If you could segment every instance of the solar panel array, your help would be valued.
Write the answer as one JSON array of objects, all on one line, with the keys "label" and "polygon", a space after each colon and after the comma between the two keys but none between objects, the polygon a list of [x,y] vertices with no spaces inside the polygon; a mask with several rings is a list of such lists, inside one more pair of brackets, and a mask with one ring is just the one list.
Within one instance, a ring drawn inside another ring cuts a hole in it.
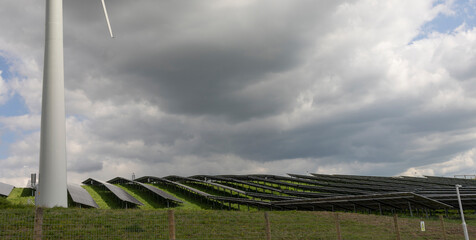
[{"label": "solar panel array", "polygon": [[149,185],[136,181],[134,181],[119,177],[116,177],[116,178],[109,180],[108,183],[115,184],[131,184],[136,185],[151,192],[160,198],[161,198],[167,201],[172,201],[176,203],[183,203],[183,201],[153,186]]},{"label": "solar panel array", "polygon": [[201,184],[206,185],[211,185],[215,187],[223,189],[223,191],[229,190],[231,193],[244,194],[245,194],[245,192],[241,190],[228,186],[217,183],[210,181],[205,181],[203,180],[186,177],[177,176],[173,175],[175,176],[168,176],[164,178],[173,181],[180,181],[184,182]]},{"label": "solar panel array", "polygon": [[168,185],[174,186],[174,187],[182,189],[192,193],[197,194],[195,195],[207,198],[206,197],[210,196],[211,195],[207,193],[194,188],[174,181],[163,178],[147,176],[144,177],[136,179],[139,182],[159,183],[162,183]]},{"label": "solar panel array", "polygon": [[[265,195],[269,198],[279,199],[277,200],[288,199],[272,194],[263,194],[251,192],[247,192],[233,187],[213,182],[209,178],[207,181],[193,178],[189,177],[182,177],[173,175],[162,178],[167,180],[172,181],[184,183],[182,186],[185,184],[203,187],[209,190],[215,191],[217,190],[222,192],[222,195],[218,196],[210,194],[205,195],[201,194],[208,200],[212,200],[220,203],[222,206],[227,204],[234,203],[241,204],[249,206],[266,207],[270,207],[271,205],[269,202],[261,201],[260,198]],[[221,196],[224,194],[228,194],[230,196]]]},{"label": "solar panel array", "polygon": [[446,209],[451,208],[451,206],[435,200],[431,199],[412,193],[389,193],[385,194],[359,195],[322,198],[273,202],[273,205],[291,208],[297,208],[301,209],[306,208],[309,210],[314,210],[318,209],[330,211],[339,210],[343,210],[354,211],[358,208],[364,208],[372,211],[393,210],[391,209],[400,210],[405,210],[413,206],[413,208],[440,209]]},{"label": "solar panel array", "polygon": [[[198,175],[187,177],[173,175],[164,177],[146,176],[132,180],[120,177],[114,178],[106,182],[91,178],[84,180],[82,184],[102,186],[109,191],[122,202],[136,205],[144,205],[118,185],[128,185],[138,189],[145,193],[152,194],[157,199],[169,202],[179,205],[184,201],[162,190],[162,186],[168,190],[186,193],[185,198],[190,197],[205,200],[205,204],[216,206],[234,208],[238,208],[243,205],[276,209],[318,210],[375,211],[406,211],[411,213],[416,210],[429,210],[458,208],[458,204],[455,185],[459,184],[464,186],[459,189],[464,209],[476,209],[476,180],[429,176],[421,177],[393,177],[341,175],[312,174],[308,175],[290,174],[283,176],[260,174],[252,175]],[[98,207],[87,191],[79,185],[72,185],[68,184],[68,191],[73,202],[85,206]],[[14,187],[0,182],[0,196],[7,196]]]},{"label": "solar panel array", "polygon": [[[337,208],[348,210],[357,208],[371,210],[393,209],[398,210],[417,208],[432,209],[441,209],[458,208],[454,184],[461,184],[465,186],[460,189],[463,204],[465,208],[473,210],[476,206],[476,180],[435,177],[425,177],[421,178],[411,177],[389,177],[315,174],[309,175],[289,174],[289,176],[261,175],[223,175],[217,176],[197,175],[190,178],[205,179],[222,184],[241,188],[246,190],[252,188],[261,194],[270,193],[274,195],[285,195],[290,200],[281,200],[271,199],[265,195],[260,196],[265,201],[271,201],[271,205],[288,209],[324,209],[328,210]],[[384,197],[388,194],[392,194],[391,199]]]},{"label": "solar panel array", "polygon": [[79,185],[73,184],[67,184],[67,190],[73,202],[74,203],[89,207],[98,208],[98,206],[89,193],[83,188]]},{"label": "solar panel array", "polygon": [[128,203],[135,205],[143,205],[143,203],[142,203],[136,199],[124,190],[112,184],[95,179],[89,178],[87,180],[83,181],[83,184],[90,185],[104,186],[106,188],[111,192],[120,200],[126,203],[126,208]]},{"label": "solar panel array", "polygon": [[0,181],[0,196],[4,197],[8,197],[12,190],[13,190],[14,186],[8,184],[2,183]]}]

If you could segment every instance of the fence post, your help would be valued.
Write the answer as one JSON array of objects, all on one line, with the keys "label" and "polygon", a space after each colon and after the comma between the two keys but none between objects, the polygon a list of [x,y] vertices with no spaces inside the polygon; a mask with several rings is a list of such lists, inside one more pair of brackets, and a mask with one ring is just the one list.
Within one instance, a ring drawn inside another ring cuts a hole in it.
[{"label": "fence post", "polygon": [[396,239],[399,240],[400,240],[400,233],[398,223],[398,218],[397,214],[394,214],[394,223],[395,227]]},{"label": "fence post", "polygon": [[169,238],[170,240],[174,240],[176,239],[175,234],[175,223],[174,214],[174,210],[170,209],[168,211],[168,218],[169,234]]},{"label": "fence post", "polygon": [[335,212],[335,220],[336,226],[337,238],[338,240],[342,240],[342,238],[340,226],[339,216],[337,212]]},{"label": "fence post", "polygon": [[441,227],[443,231],[443,239],[446,240],[447,240],[446,231],[445,225],[444,222],[443,217],[441,214],[439,217],[441,225]]},{"label": "fence post", "polygon": [[39,207],[35,210],[34,230],[34,239],[37,240],[41,240],[42,238],[42,234],[43,216],[43,208]]},{"label": "fence post", "polygon": [[266,238],[267,240],[271,240],[271,236],[270,223],[269,219],[268,212],[265,212],[264,214],[266,225]]}]

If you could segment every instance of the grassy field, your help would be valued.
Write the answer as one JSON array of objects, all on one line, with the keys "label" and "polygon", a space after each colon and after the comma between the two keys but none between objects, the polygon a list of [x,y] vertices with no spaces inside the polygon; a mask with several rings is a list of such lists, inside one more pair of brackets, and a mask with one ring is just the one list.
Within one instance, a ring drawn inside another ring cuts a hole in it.
[{"label": "grassy field", "polygon": [[[43,214],[43,236],[48,239],[168,239],[169,233],[168,224],[168,215],[166,210],[151,210],[135,209],[123,210],[83,209],[72,208],[68,209],[46,209]],[[175,209],[174,213],[176,234],[176,239],[266,239],[266,225],[264,212],[256,211],[229,211],[207,210]],[[268,212],[270,227],[271,239],[336,239],[337,235],[335,213],[329,212],[276,211]],[[393,217],[363,214],[347,213],[339,213],[340,227],[343,239],[395,239],[396,234]],[[0,213],[0,239],[33,238],[34,208],[24,209],[3,209]],[[443,232],[438,218],[425,219],[426,231],[422,232],[420,228],[420,218],[399,217],[398,221],[401,239],[443,239]],[[456,219],[445,219],[446,233],[447,239],[463,239],[460,221]],[[475,220],[471,215],[468,222],[470,236],[476,237],[476,227]]]},{"label": "grassy field", "polygon": [[[101,209],[81,209],[77,208],[61,209],[45,209],[44,218],[43,234],[48,239],[168,239],[168,220],[166,203],[162,202],[146,191],[129,185],[117,185],[145,204],[135,209],[122,209],[121,203],[109,192],[100,187],[94,186],[82,186],[90,193]],[[184,201],[184,203],[174,207],[175,225],[177,239],[266,239],[266,228],[264,212],[253,209],[249,211],[229,211],[207,210],[211,207],[185,192],[178,191],[159,185],[153,185]],[[271,230],[271,239],[336,239],[337,235],[335,213],[328,212],[280,211],[268,211]],[[0,239],[33,238],[34,208],[32,204],[34,199],[31,195],[31,190],[15,188],[8,198],[0,198]],[[340,221],[339,225],[343,239],[395,239],[396,234],[393,217],[368,214],[346,213],[338,213]],[[444,233],[439,220],[436,216],[422,219],[400,215],[398,221],[401,239],[443,239]],[[448,219],[444,220],[446,228],[447,239],[463,239],[460,216],[453,211]],[[476,237],[476,215],[468,210],[466,217],[469,228],[470,236]],[[420,220],[425,222],[426,232],[420,230]],[[202,191],[217,191],[214,189],[209,189],[198,186]]]},{"label": "grassy field", "polygon": [[31,189],[23,188],[14,188],[10,194],[7,198],[7,200],[13,204],[29,205],[33,205],[34,203],[34,198],[32,195],[32,191]]}]

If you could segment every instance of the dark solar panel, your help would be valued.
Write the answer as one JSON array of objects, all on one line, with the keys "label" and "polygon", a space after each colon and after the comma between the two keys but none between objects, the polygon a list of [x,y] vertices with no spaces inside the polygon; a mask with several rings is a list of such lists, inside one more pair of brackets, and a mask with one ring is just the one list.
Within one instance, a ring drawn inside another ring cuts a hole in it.
[{"label": "dark solar panel", "polygon": [[250,179],[253,180],[271,183],[272,184],[276,184],[290,187],[303,189],[318,192],[334,193],[347,194],[357,195],[368,194],[372,193],[374,191],[366,190],[361,190],[363,189],[362,185],[342,184],[337,184],[337,186],[334,184],[329,184],[317,186],[298,184],[280,181],[270,179],[266,179],[257,177],[250,176]]},{"label": "dark solar panel", "polygon": [[212,195],[199,190],[180,183],[176,182],[163,178],[156,177],[150,176],[145,176],[137,179],[138,182],[147,183],[161,183],[169,185],[186,190],[201,196],[203,197],[207,197],[212,196]]},{"label": "dark solar panel", "polygon": [[2,183],[0,181],[0,196],[8,197],[8,196],[11,192],[13,190],[14,186],[8,184]]},{"label": "dark solar panel", "polygon": [[152,192],[158,196],[166,200],[174,201],[180,203],[184,203],[181,200],[153,186],[149,185],[136,181],[129,180],[121,177],[117,177],[108,181],[108,183],[117,184],[126,184],[128,183],[137,185],[142,187]]},{"label": "dark solar panel", "polygon": [[174,201],[179,203],[183,203],[183,201],[153,186],[138,182],[134,182],[134,183],[139,185],[145,188],[159,196],[167,200],[169,200]]},{"label": "dark solar panel", "polygon": [[271,203],[269,202],[254,200],[249,199],[245,198],[226,197],[221,196],[212,196],[209,198],[216,200],[226,202],[236,203],[243,204],[259,206],[266,207],[270,207],[271,205]]},{"label": "dark solar panel", "polygon": [[381,180],[383,179],[374,180],[366,178],[339,177],[334,175],[314,174],[311,176],[302,175],[294,174],[288,174],[291,176],[297,178],[303,179],[307,179],[313,181],[322,181],[332,183],[338,183],[350,185],[373,186],[377,186],[382,189],[386,189],[390,191],[411,191],[421,185],[412,186],[389,180]]},{"label": "dark solar panel", "polygon": [[106,182],[90,178],[84,181],[83,180],[83,184],[92,185],[102,185],[104,186],[116,196],[116,197],[125,202],[128,202],[137,205],[145,205],[139,201],[132,196],[124,190],[123,189]]},{"label": "dark solar panel", "polygon": [[170,184],[180,187],[184,189],[186,189],[199,195],[206,197],[211,196],[210,194],[204,192],[191,187],[185,185],[180,183],[175,182],[165,179],[163,179],[164,181],[169,183]]},{"label": "dark solar panel", "polygon": [[143,204],[128,193],[124,190],[123,189],[108,183],[104,183],[104,185],[120,199],[123,201],[132,203],[138,205],[145,205]]},{"label": "dark solar panel", "polygon": [[[254,175],[198,175],[190,177],[170,176],[163,178],[145,176],[132,181],[122,178],[115,178],[109,181],[116,184],[134,184],[139,185],[165,198],[159,189],[144,183],[158,183],[188,191],[205,198],[217,201],[249,204],[251,199],[260,199],[253,204],[260,205],[268,205],[273,208],[293,209],[329,210],[336,208],[344,210],[351,210],[357,208],[370,210],[383,209],[393,210],[418,209],[445,209],[457,206],[457,200],[453,183],[464,183],[465,188],[460,188],[464,208],[473,209],[476,205],[476,187],[469,187],[476,184],[475,180],[438,177],[423,177],[419,178],[405,177],[392,177],[314,174],[310,175],[287,174],[291,177],[286,176],[264,175],[256,174]],[[196,189],[195,186],[200,189],[212,189],[231,193],[231,197],[216,196]]]},{"label": "dark solar panel", "polygon": [[425,176],[425,177],[433,182],[450,185],[455,186],[453,185],[459,184],[465,186],[476,186],[476,180],[472,179],[454,178],[443,177],[433,176]]},{"label": "dark solar panel", "polygon": [[244,194],[246,194],[246,192],[235,188],[231,187],[221,184],[212,182],[200,181],[201,182],[205,184],[208,184],[214,186],[218,188],[222,188],[225,189],[239,193]]},{"label": "dark solar panel", "polygon": [[67,187],[68,192],[73,202],[92,207],[97,208],[99,208],[97,204],[90,195],[85,189],[78,185],[72,184],[68,184]]},{"label": "dark solar panel", "polygon": [[405,209],[411,204],[431,209],[440,209],[453,208],[450,205],[422,196],[412,193],[388,193],[384,194],[361,195],[355,196],[343,196],[315,199],[293,200],[271,202],[273,205],[285,207],[305,207],[314,206],[328,209],[329,207],[336,206],[345,209],[351,209],[356,207],[369,209],[384,208],[396,208]]},{"label": "dark solar panel", "polygon": [[231,176],[222,177],[224,176],[209,176],[210,179],[216,180],[224,182],[231,182],[244,185],[251,186],[256,188],[260,188],[264,190],[268,190],[280,193],[284,192],[283,191],[282,189],[269,186],[251,182],[249,182],[242,179],[246,179],[247,178],[239,177],[240,180],[232,178],[229,177]]},{"label": "dark solar panel", "polygon": [[186,182],[199,183],[201,184],[213,186],[219,189],[221,188],[224,189],[241,194],[245,194],[246,192],[239,189],[217,183],[211,181],[207,181],[193,178],[189,177],[169,176],[165,178],[167,179],[175,181],[181,181]]},{"label": "dark solar panel", "polygon": [[413,178],[393,177],[371,176],[344,175],[333,175],[315,174],[311,174],[314,176],[324,176],[336,178],[353,180],[358,179],[362,180],[367,181],[373,184],[379,183],[388,184],[402,184],[403,186],[414,187],[412,188],[419,187],[436,187],[448,185],[437,182],[431,181],[426,178]]}]

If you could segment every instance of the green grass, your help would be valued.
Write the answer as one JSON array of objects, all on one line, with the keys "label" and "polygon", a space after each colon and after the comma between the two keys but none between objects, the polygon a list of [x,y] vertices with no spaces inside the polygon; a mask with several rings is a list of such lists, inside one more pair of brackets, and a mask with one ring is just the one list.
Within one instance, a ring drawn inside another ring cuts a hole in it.
[{"label": "green grass", "polygon": [[[231,197],[247,199],[254,199],[251,197],[240,193],[236,193],[232,194],[228,191],[224,190],[222,188],[215,186],[208,185],[204,183],[195,182],[193,183],[182,183],[196,189],[210,194],[216,196]],[[245,210],[249,208],[251,210],[255,210],[258,208],[251,206],[247,207],[249,206],[243,204],[239,204],[233,203],[230,205],[233,210]],[[227,204],[222,208],[227,208],[230,206]]]},{"label": "green grass", "polygon": [[13,205],[15,205],[19,207],[26,206],[34,206],[34,198],[32,195],[32,191],[31,189],[23,188],[14,188],[6,199]]},{"label": "green grass", "polygon": [[81,186],[85,189],[86,189],[96,203],[98,204],[99,208],[104,209],[118,209],[122,208],[122,206],[121,202],[117,199],[113,193],[99,186],[83,185]]},{"label": "green grass", "polygon": [[[68,209],[45,209],[43,221],[43,238],[48,239],[168,239],[168,215],[166,210],[146,210],[136,209],[120,210],[86,209],[72,208]],[[264,212],[256,211],[230,211],[175,209],[175,219],[176,239],[266,239],[266,226]],[[279,211],[269,211],[269,216],[271,239],[336,239],[336,222],[335,213],[329,212]],[[346,213],[339,213],[340,227],[343,239],[396,239],[393,217],[364,214]],[[33,233],[34,211],[32,207],[28,209],[5,209],[0,212],[0,239],[32,239]],[[442,239],[443,235],[438,218],[423,219],[427,229],[423,233],[420,229],[420,218],[399,217],[398,221],[401,239],[421,240],[426,239]],[[456,219],[445,219],[447,239],[462,239],[463,235],[460,222]],[[468,220],[468,228],[470,236],[476,236],[476,220],[470,216]]]},{"label": "green grass", "polygon": [[[94,238],[99,239],[168,239],[167,213],[165,204],[157,199],[147,192],[133,186],[123,185],[121,187],[146,205],[135,209],[122,210],[121,205],[112,194],[100,187],[92,186],[83,186],[93,197],[102,209],[80,209],[76,208],[62,209],[45,209],[43,235],[48,239],[61,239],[65,238],[78,239]],[[182,200],[185,203],[175,208],[175,225],[177,239],[265,239],[266,235],[264,217],[264,212],[258,211],[228,211],[206,210],[210,205],[199,201],[191,195],[163,185],[153,185]],[[330,212],[276,211],[269,211],[269,216],[272,239],[336,239],[336,229],[335,214]],[[0,198],[0,239],[22,238],[33,239],[34,208],[23,204],[34,201],[29,190],[21,189],[14,189],[8,198]],[[339,213],[340,223],[343,239],[395,239],[395,230],[392,216],[382,216],[369,214]],[[424,218],[426,229],[424,233],[419,229],[421,218],[417,217],[399,216],[399,223],[401,239],[442,239],[441,222],[434,216],[428,219]],[[456,211],[449,211],[450,215],[445,221],[447,233],[447,239],[462,239],[461,221]],[[476,236],[476,215],[467,210],[466,217],[470,236]]]},{"label": "green grass", "polygon": [[126,184],[124,185],[115,185],[123,189],[139,201],[144,204],[144,205],[137,207],[140,209],[148,209],[148,210],[160,208],[165,208],[167,207],[166,203],[158,199],[151,194],[148,190],[143,190],[134,185]]},{"label": "green grass", "polygon": [[191,194],[187,194],[172,187],[166,186],[168,185],[156,184],[148,184],[160,189],[165,192],[177,198],[182,201],[184,202],[176,208],[178,209],[199,210],[205,209],[209,209],[210,207],[209,205],[195,198],[193,198]]},{"label": "green grass", "polygon": [[[202,210],[211,208],[211,204],[207,204],[205,201],[201,201],[193,197],[193,195],[179,191],[174,188],[156,184],[149,184],[158,188],[183,201],[183,204],[173,205],[171,202],[169,206],[179,209]],[[168,207],[165,201],[156,198],[147,191],[142,190],[133,186],[127,185],[115,185],[120,187],[144,204],[144,205],[137,208],[146,210],[157,209],[164,209]],[[95,186],[83,185],[82,187],[86,189],[98,205],[100,209],[119,209],[124,208],[112,193],[99,186]]]},{"label": "green grass", "polygon": [[191,187],[204,192],[217,196],[231,197],[231,196],[235,197],[239,196],[241,197],[245,195],[237,194],[236,193],[232,195],[231,193],[224,190],[223,189],[216,186],[206,185],[208,184],[198,182],[194,182],[190,183],[191,182],[184,182],[186,183],[181,183],[183,184]]},{"label": "green grass", "polygon": [[[166,204],[145,191],[130,185],[119,186],[145,204],[138,209],[118,210],[123,207],[110,192],[101,187],[93,186],[82,186],[87,190],[102,209],[47,209],[45,215],[45,233],[48,238],[66,238],[79,239],[94,238],[101,239],[105,238],[118,239],[130,238],[145,239],[167,239],[167,219]],[[240,239],[244,238],[253,239],[265,239],[264,213],[259,211],[209,211],[210,203],[198,200],[193,194],[189,194],[166,185],[154,185],[155,186],[185,202],[175,208],[177,239]],[[323,212],[270,211],[269,214],[272,239],[336,239],[334,213]],[[32,205],[24,205],[32,201],[31,190],[17,188],[12,191],[8,198],[0,198],[0,239],[7,238],[31,238],[32,223],[34,218]],[[395,230],[392,216],[382,216],[367,214],[339,213],[343,239],[395,239]],[[399,221],[402,239],[442,239],[440,223],[437,218],[424,219],[427,231],[422,233],[419,228],[420,218],[416,217],[400,216]],[[450,218],[444,219],[449,239],[462,239],[461,223],[459,216],[455,210],[450,212]],[[471,212],[467,211],[465,216],[471,236],[476,236],[476,215]],[[216,188],[209,188],[202,186],[194,185],[194,187],[218,195]],[[215,204],[215,209],[221,208]],[[237,209],[237,204],[231,206]]]}]

